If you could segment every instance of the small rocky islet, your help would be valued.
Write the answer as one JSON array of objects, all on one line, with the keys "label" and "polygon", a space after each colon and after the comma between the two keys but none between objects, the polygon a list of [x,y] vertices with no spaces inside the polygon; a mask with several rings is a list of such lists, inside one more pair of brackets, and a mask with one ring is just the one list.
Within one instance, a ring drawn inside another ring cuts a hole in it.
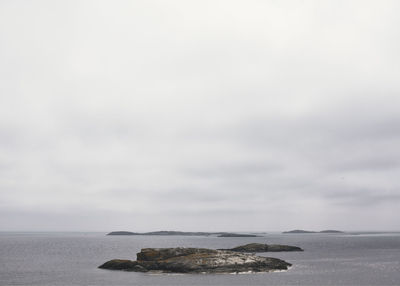
[{"label": "small rocky islet", "polygon": [[116,235],[137,236],[143,235],[158,236],[207,236],[228,237],[259,237],[259,235],[251,234],[236,233],[222,232],[193,232],[171,231],[158,231],[139,233],[140,232],[120,231],[114,231],[107,234],[108,235]]},{"label": "small rocky islet", "polygon": [[173,248],[144,248],[137,255],[137,261],[128,260],[114,259],[109,261],[98,267],[102,269],[141,272],[181,273],[245,273],[268,272],[280,270],[286,270],[292,265],[284,260],[275,258],[256,256],[254,252],[303,251],[300,247],[285,245],[272,245],[257,243],[251,243],[228,249],[185,248],[181,247]]},{"label": "small rocky islet", "polygon": [[102,269],[141,272],[181,273],[238,273],[267,272],[281,270],[287,270],[292,264],[277,258],[263,257],[245,253],[223,250],[219,250],[200,248],[185,248],[179,247],[177,248],[144,248],[137,255],[137,261],[115,259],[111,260],[98,267]]},{"label": "small rocky islet", "polygon": [[[185,247],[167,248],[143,248],[137,255],[137,260],[112,259],[98,267],[101,269],[157,273],[244,273],[267,272],[282,270],[287,270],[292,264],[280,259],[260,256],[256,256],[255,253],[260,252],[299,251],[304,251],[300,247],[287,245],[254,243],[251,243],[228,249],[184,248]],[[126,231],[113,231],[106,235],[129,236],[143,235],[160,236],[205,236],[228,237],[259,237],[259,235],[253,234],[221,232],[193,232],[171,231],[156,231],[143,233]]]},{"label": "small rocky islet", "polygon": [[297,230],[285,231],[282,233],[287,234],[313,234],[317,233],[326,234],[337,234],[344,233],[343,231],[335,230],[329,230],[315,231],[311,231],[299,229],[295,229]]},{"label": "small rocky islet", "polygon": [[243,245],[228,249],[221,249],[219,250],[224,250],[236,252],[276,252],[297,251],[304,251],[301,247],[287,245],[273,244],[272,244],[250,243],[250,244]]}]

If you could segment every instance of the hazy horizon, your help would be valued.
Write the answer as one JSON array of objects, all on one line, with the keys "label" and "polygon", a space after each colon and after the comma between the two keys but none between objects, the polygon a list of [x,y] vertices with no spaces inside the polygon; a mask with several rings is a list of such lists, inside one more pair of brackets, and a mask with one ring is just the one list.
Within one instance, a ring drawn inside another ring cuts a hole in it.
[{"label": "hazy horizon", "polygon": [[[191,232],[211,232],[209,233],[218,232],[241,233],[245,234],[249,234],[253,233],[258,234],[280,234],[287,231],[291,231],[296,229],[269,230],[254,230],[250,231],[242,230],[228,230],[210,231],[201,229],[199,230],[194,229],[192,230],[170,229],[157,229],[138,231],[130,229],[112,229],[108,230],[90,230],[92,231],[84,230],[0,230],[0,233],[102,233],[107,234],[114,231],[125,231],[143,233],[158,231],[168,231]],[[375,234],[384,233],[400,233],[400,230],[391,230],[389,229],[385,230],[363,229],[348,230],[338,229],[333,229],[336,230],[341,231],[345,234],[360,233],[377,233]],[[324,229],[303,229],[299,228],[299,230],[312,231],[317,234],[322,231],[327,230],[333,230],[328,228]]]},{"label": "hazy horizon", "polygon": [[0,4],[0,230],[11,231],[31,230],[143,231],[166,230],[195,231],[256,231],[304,229],[309,230],[400,230],[400,222],[397,218],[400,201],[400,36],[400,1],[231,1],[225,0],[207,1],[160,0],[138,1],[20,1],[2,0]]}]

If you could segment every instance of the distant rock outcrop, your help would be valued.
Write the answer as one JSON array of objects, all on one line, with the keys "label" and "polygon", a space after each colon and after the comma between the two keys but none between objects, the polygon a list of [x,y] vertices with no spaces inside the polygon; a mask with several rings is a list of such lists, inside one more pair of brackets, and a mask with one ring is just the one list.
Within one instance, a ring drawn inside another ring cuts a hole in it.
[{"label": "distant rock outcrop", "polygon": [[107,234],[108,235],[143,235],[164,236],[210,236],[212,235],[220,237],[257,237],[257,235],[251,234],[239,234],[235,233],[219,232],[193,232],[171,231],[159,231],[140,233],[136,232],[124,231],[114,231]]},{"label": "distant rock outcrop", "polygon": [[295,234],[299,234],[316,233],[343,233],[342,231],[334,230],[325,230],[317,232],[317,231],[298,230],[293,230],[289,231],[286,231],[282,233]]},{"label": "distant rock outcrop", "polygon": [[220,237],[258,237],[257,235],[251,234],[245,234],[229,233],[223,233],[217,236]]},{"label": "distant rock outcrop", "polygon": [[113,270],[119,270],[141,272],[153,271],[167,273],[229,273],[252,272],[267,272],[277,270],[286,270],[291,264],[276,258],[262,257],[249,254],[240,253],[229,251],[217,250],[198,248],[146,248],[137,253],[137,261],[115,259],[106,262],[98,268]]},{"label": "distant rock outcrop", "polygon": [[106,235],[139,235],[139,233],[132,232],[126,231],[113,231],[115,232],[111,232]]},{"label": "distant rock outcrop", "polygon": [[299,234],[308,233],[317,233],[314,231],[310,231],[295,229],[297,230],[286,231],[282,233],[286,233]]},{"label": "distant rock outcrop", "polygon": [[335,230],[322,230],[324,231],[320,231],[320,233],[345,233],[343,231]]},{"label": "distant rock outcrop", "polygon": [[219,249],[221,250],[225,250],[237,252],[274,252],[293,251],[303,251],[303,249],[299,247],[287,245],[271,244],[251,243],[245,245],[239,246],[229,249]]}]

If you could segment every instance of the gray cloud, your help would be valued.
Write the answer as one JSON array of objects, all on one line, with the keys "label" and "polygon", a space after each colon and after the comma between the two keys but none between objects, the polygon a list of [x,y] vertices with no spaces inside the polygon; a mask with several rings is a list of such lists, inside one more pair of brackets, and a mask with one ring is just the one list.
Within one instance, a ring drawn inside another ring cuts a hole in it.
[{"label": "gray cloud", "polygon": [[399,203],[400,198],[400,194],[398,193],[398,189],[389,190],[383,188],[379,189],[375,189],[366,187],[358,189],[355,187],[350,187],[342,186],[337,188],[329,190],[331,191],[325,194],[326,197],[331,200],[335,203],[340,205],[341,204],[348,206],[352,206],[361,207],[361,208],[378,206],[382,204],[386,206],[389,204],[395,205]]},{"label": "gray cloud", "polygon": [[171,2],[153,0],[144,2],[70,1],[63,3],[43,0],[34,2],[4,1],[0,2],[0,182],[1,230],[60,230],[64,229],[95,230],[127,229],[141,231],[160,229],[203,230],[285,230],[291,228],[398,229],[400,225],[393,219],[399,195],[400,157],[399,39],[398,1],[351,1],[317,1],[249,2],[220,0],[196,2],[176,0]]}]

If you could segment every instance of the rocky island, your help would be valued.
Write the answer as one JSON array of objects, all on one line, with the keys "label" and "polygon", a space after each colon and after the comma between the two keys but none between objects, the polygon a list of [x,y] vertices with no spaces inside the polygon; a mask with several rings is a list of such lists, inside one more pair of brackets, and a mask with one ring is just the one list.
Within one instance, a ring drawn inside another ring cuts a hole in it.
[{"label": "rocky island", "polygon": [[236,233],[220,232],[193,232],[171,231],[159,231],[140,233],[136,232],[124,231],[114,231],[107,234],[108,235],[139,235],[166,236],[212,236],[212,235],[220,237],[258,237],[258,235],[250,234],[240,234]]},{"label": "rocky island", "polygon": [[259,237],[258,235],[252,234],[245,234],[229,233],[221,233],[223,234],[219,234],[218,237]]},{"label": "rocky island", "polygon": [[312,233],[316,233],[315,231],[311,231],[296,229],[297,230],[285,231],[282,233],[293,234],[299,234]]},{"label": "rocky island", "polygon": [[287,245],[271,244],[251,243],[245,245],[239,246],[229,249],[219,249],[221,250],[225,250],[237,252],[275,252],[294,251],[303,251],[303,249],[299,247]]},{"label": "rocky island", "polygon": [[291,264],[277,258],[263,257],[232,251],[207,249],[201,248],[146,248],[137,253],[137,261],[115,259],[107,262],[100,266],[101,269],[118,270],[140,272],[182,273],[231,273],[254,272],[267,272],[279,270],[287,270]]},{"label": "rocky island", "polygon": [[316,233],[344,233],[343,231],[335,230],[325,230],[317,232],[318,231],[311,231],[303,230],[295,229],[297,230],[286,231],[282,233],[287,234],[299,234]]}]

